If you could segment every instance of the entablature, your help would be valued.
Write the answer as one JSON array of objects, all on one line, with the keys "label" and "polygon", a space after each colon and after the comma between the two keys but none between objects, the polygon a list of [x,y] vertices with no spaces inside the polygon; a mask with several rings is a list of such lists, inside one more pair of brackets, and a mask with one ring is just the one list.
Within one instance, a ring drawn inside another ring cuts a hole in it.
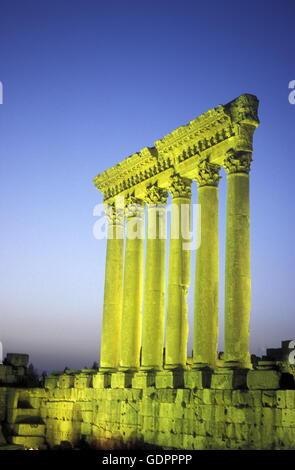
[{"label": "entablature", "polygon": [[138,198],[144,193],[147,186],[157,183],[159,187],[168,188],[170,178],[174,173],[192,179],[199,161],[206,159],[212,163],[222,166],[227,152],[232,149],[239,151],[252,152],[252,143],[254,130],[260,124],[257,113],[258,105],[258,100],[255,95],[244,94],[225,105],[220,105],[216,108],[210,110],[191,121],[187,125],[181,126],[161,139],[156,141],[153,147],[146,147],[117,164],[94,178],[94,184],[104,195],[104,201],[110,201],[119,195],[125,196],[132,191]]}]

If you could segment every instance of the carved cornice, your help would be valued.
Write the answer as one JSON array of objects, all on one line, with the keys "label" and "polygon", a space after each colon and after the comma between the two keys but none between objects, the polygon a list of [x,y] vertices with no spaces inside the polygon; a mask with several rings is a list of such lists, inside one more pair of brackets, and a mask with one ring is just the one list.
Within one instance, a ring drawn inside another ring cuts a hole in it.
[{"label": "carved cornice", "polygon": [[259,102],[256,96],[249,94],[245,94],[240,96],[226,105],[225,105],[224,109],[226,113],[229,113],[233,121],[241,123],[249,124],[255,127],[259,126],[258,110],[258,106]]},{"label": "carved cornice", "polygon": [[227,153],[225,158],[224,161],[224,166],[228,174],[239,173],[244,173],[248,174],[250,170],[250,164],[252,160],[252,157],[250,152],[237,152],[233,149],[230,149]]},{"label": "carved cornice", "polygon": [[155,148],[144,148],[139,152],[132,155],[94,178],[94,184],[104,195],[106,200],[107,199],[114,196],[126,190],[147,179],[165,169],[163,163],[160,164],[157,159]]},{"label": "carved cornice", "polygon": [[191,196],[191,187],[192,181],[177,174],[175,174],[170,177],[170,183],[169,190],[171,191],[173,199],[174,198],[190,198]]},{"label": "carved cornice", "polygon": [[191,158],[204,157],[212,153],[222,145],[228,148],[233,144],[238,150],[251,151],[253,133],[259,122],[257,115],[258,101],[254,95],[245,94],[225,105],[220,105],[216,108],[210,110],[185,125],[178,128],[161,139],[156,141],[153,147],[146,147],[117,164],[94,178],[95,185],[104,195],[105,200],[113,198],[119,194],[132,190],[138,185],[147,185],[150,179],[176,167]]},{"label": "carved cornice", "polygon": [[151,185],[146,188],[145,202],[149,205],[157,205],[166,204],[168,194],[167,190],[164,189],[157,186],[159,185],[155,184]]},{"label": "carved cornice", "polygon": [[221,178],[221,176],[219,176],[220,166],[216,164],[213,164],[209,162],[209,158],[205,158],[207,159],[200,160],[197,166],[195,178],[197,182],[199,187],[206,186],[218,186],[219,181]]},{"label": "carved cornice", "polygon": [[135,197],[134,194],[128,194],[126,198],[125,199],[125,213],[126,217],[130,218],[131,217],[143,217],[144,202],[142,200]]}]

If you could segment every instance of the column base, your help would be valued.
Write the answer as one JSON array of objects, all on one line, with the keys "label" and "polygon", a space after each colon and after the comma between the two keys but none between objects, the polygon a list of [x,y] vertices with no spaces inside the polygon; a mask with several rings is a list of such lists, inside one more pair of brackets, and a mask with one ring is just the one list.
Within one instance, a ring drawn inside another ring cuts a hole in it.
[{"label": "column base", "polygon": [[239,361],[225,360],[223,365],[222,368],[227,369],[233,370],[240,369],[252,369],[252,365],[250,361]]},{"label": "column base", "polygon": [[93,375],[93,388],[99,388],[97,389],[106,388],[110,388],[111,386],[111,376],[112,376],[111,372],[98,371],[97,374]]},{"label": "column base", "polygon": [[247,375],[250,369],[243,369],[236,367],[230,366],[228,367],[224,367],[214,370],[212,374],[211,385],[211,389],[247,389]]},{"label": "column base", "polygon": [[128,370],[128,372],[124,372],[120,371],[111,375],[111,388],[131,388],[132,386],[132,381],[134,374],[135,373]]},{"label": "column base", "polygon": [[222,368],[231,370],[238,369],[242,368],[242,363],[241,361],[237,361],[227,360],[229,361],[224,361],[224,364]]},{"label": "column base", "polygon": [[166,371],[181,371],[188,370],[191,368],[187,365],[179,364],[165,364],[163,370]]},{"label": "column base", "polygon": [[204,367],[203,368],[188,370],[189,371],[184,371],[184,386],[185,388],[194,389],[199,389],[210,388],[211,382],[212,370],[208,368]]},{"label": "column base", "polygon": [[98,372],[105,373],[113,373],[118,371],[118,368],[108,367],[99,367]]},{"label": "column base", "polygon": [[135,373],[132,379],[132,388],[144,389],[150,387],[154,387],[156,382],[156,371],[139,371]]},{"label": "column base", "polygon": [[199,363],[197,362],[192,364],[192,370],[202,370],[206,368],[208,368],[209,370],[210,366],[209,363]]},{"label": "column base", "polygon": [[163,367],[156,365],[152,366],[148,366],[142,365],[139,370],[140,373],[140,371],[145,372],[155,372],[162,371],[163,369]]},{"label": "column base", "polygon": [[166,370],[158,372],[156,372],[156,388],[184,388],[184,369],[175,369],[173,370]]},{"label": "column base", "polygon": [[125,366],[120,366],[117,371],[118,372],[128,372],[132,373],[137,372],[139,371],[139,367]]}]

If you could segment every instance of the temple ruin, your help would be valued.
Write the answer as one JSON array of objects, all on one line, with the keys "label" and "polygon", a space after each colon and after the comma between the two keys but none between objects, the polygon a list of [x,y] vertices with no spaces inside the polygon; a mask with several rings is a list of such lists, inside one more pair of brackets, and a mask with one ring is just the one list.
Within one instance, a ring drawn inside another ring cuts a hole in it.
[{"label": "temple ruin", "polygon": [[[254,95],[244,94],[224,106],[220,105],[172,132],[154,144],[151,148],[146,147],[94,178],[95,185],[104,195],[109,228],[107,247],[102,337],[100,363],[101,370],[142,370],[185,369],[187,360],[188,318],[186,297],[190,280],[190,251],[183,248],[183,236],[179,229],[180,224],[187,234],[190,230],[190,217],[182,217],[182,211],[190,212],[192,184],[197,184],[198,202],[201,208],[201,241],[196,257],[193,363],[193,369],[207,367],[216,368],[218,329],[218,286],[219,263],[218,236],[218,189],[220,168],[225,167],[227,178],[226,262],[225,285],[225,338],[224,367],[250,368],[249,341],[249,315],[251,310],[249,175],[253,147],[252,142],[253,134],[259,123],[257,114],[258,100]],[[167,292],[165,292],[166,258],[165,237],[161,236],[161,228],[165,227],[165,207],[169,193],[172,198],[172,211],[170,223],[169,267]],[[144,237],[144,206],[147,207],[147,231]],[[164,326],[164,303],[167,298],[167,318]],[[166,325],[165,357],[163,362],[164,332]],[[146,256],[144,273],[144,238],[146,238]],[[133,236],[134,225],[142,236]],[[124,253],[124,218],[126,227],[125,236],[126,241]]]},{"label": "temple ruin", "polygon": [[[253,133],[259,123],[257,114],[258,100],[254,95],[244,94],[227,104],[218,106],[155,142],[154,147],[147,147],[94,178],[95,186],[103,193],[108,227],[100,369],[55,371],[35,385],[27,371],[27,355],[10,354],[0,366],[0,449],[28,449],[81,448],[81,442],[91,449],[143,449],[149,446],[155,449],[295,449],[295,366],[286,363],[270,359],[250,361],[249,344],[249,317],[251,308],[249,174],[253,148],[252,143]],[[217,360],[219,268],[218,225],[218,188],[221,167],[225,167],[227,196],[226,222],[225,319],[224,355],[222,362]],[[196,270],[194,290],[194,339],[192,364],[187,363],[188,317],[187,294],[190,281],[190,258],[196,255]],[[191,226],[192,186],[197,184],[201,232],[200,243],[195,251],[187,248]],[[168,203],[170,199],[170,226],[166,232]],[[169,247],[169,260],[166,266],[166,252]],[[167,290],[165,281],[168,268]]]}]

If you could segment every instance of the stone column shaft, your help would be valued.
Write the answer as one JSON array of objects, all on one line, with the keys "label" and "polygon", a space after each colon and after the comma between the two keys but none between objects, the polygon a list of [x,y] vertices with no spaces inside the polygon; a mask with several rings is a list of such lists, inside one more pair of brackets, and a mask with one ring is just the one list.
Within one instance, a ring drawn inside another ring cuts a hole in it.
[{"label": "stone column shaft", "polygon": [[191,181],[176,175],[172,178],[171,190],[172,196],[171,233],[170,238],[169,260],[168,281],[168,299],[166,327],[166,344],[165,367],[169,369],[180,368],[185,368],[187,360],[188,320],[187,296],[190,277],[190,249],[184,249],[184,243],[188,244],[187,235],[190,230],[190,218],[189,214],[191,190]]},{"label": "stone column shaft", "polygon": [[139,200],[135,201],[133,197],[131,204],[127,205],[126,234],[125,257],[124,273],[123,296],[122,330],[121,339],[121,347],[120,370],[137,370],[140,365],[141,331],[142,327],[143,268],[144,242],[144,212]]},{"label": "stone column shaft", "polygon": [[236,365],[240,367],[250,367],[249,338],[251,299],[250,251],[250,235],[249,184],[249,173],[251,154],[239,152],[233,154],[229,154],[225,161],[225,166],[228,172],[227,181],[227,208],[226,231],[226,257],[225,280],[225,336],[224,359],[227,366]]},{"label": "stone column shaft", "polygon": [[208,162],[204,162],[200,166],[197,177],[198,185],[198,202],[201,212],[201,242],[196,254],[195,300],[193,362],[193,367],[197,368],[207,366],[214,368],[216,365],[218,341],[218,282],[219,278],[218,239],[218,196],[219,166],[211,164]]},{"label": "stone column shaft", "polygon": [[104,301],[100,359],[100,369],[111,370],[117,369],[119,365],[120,348],[121,328],[122,305],[123,283],[123,258],[124,236],[123,214],[109,214],[108,234],[107,245],[105,273]]},{"label": "stone column shaft", "polygon": [[165,269],[166,251],[165,253],[166,241],[166,209],[162,206],[153,205],[148,208],[147,235],[145,272],[144,295],[143,330],[142,359],[141,369],[150,370],[162,370],[163,364],[164,326],[165,279],[166,275]]}]

